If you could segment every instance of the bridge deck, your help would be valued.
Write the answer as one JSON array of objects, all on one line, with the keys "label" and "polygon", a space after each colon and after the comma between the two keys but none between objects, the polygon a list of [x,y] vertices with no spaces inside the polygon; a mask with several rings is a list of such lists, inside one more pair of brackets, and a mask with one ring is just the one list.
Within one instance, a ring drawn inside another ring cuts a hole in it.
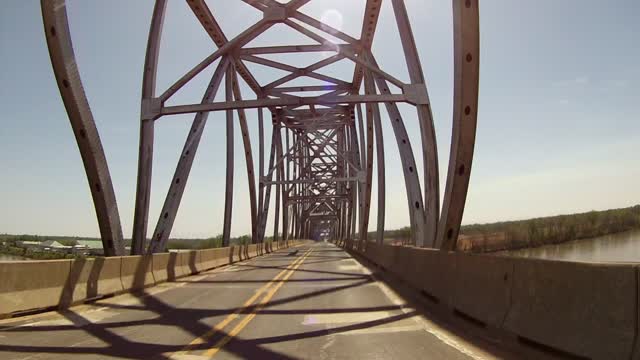
[{"label": "bridge deck", "polygon": [[332,245],[319,243],[280,251],[273,254],[148,289],[144,295],[123,295],[76,307],[64,313],[51,313],[0,322],[0,359],[50,358],[59,359],[90,359],[110,357],[137,359],[186,359],[215,358],[296,359],[447,359],[492,358],[485,351],[434,324],[403,301],[347,253]]}]

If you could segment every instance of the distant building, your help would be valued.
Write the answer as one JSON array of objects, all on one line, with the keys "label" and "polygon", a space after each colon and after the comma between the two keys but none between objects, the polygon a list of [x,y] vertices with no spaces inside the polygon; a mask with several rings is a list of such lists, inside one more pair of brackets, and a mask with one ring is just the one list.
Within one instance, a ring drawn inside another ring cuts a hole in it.
[{"label": "distant building", "polygon": [[97,256],[104,256],[104,251],[102,241],[98,240],[86,239],[80,239],[76,241],[77,245],[75,246],[74,251],[80,251],[81,254]]},{"label": "distant building", "polygon": [[28,249],[39,251],[52,251],[64,253],[71,253],[74,247],[70,246],[66,246],[54,240],[48,240],[43,242],[33,241],[18,241],[17,246]]},{"label": "distant building", "polygon": [[81,255],[104,256],[103,244],[100,240],[88,239],[78,239],[75,246],[66,246],[54,240],[49,240],[41,242],[35,241],[19,241],[15,244],[19,247],[36,251],[52,251],[69,254]]},{"label": "distant building", "polygon": [[41,243],[41,247],[46,251],[53,251],[65,253],[71,253],[71,252],[73,248],[72,246],[66,246],[54,240],[48,240]]},{"label": "distant building", "polygon": [[90,247],[86,245],[82,245],[78,244],[73,246],[72,253],[78,255],[88,255],[90,251]]}]

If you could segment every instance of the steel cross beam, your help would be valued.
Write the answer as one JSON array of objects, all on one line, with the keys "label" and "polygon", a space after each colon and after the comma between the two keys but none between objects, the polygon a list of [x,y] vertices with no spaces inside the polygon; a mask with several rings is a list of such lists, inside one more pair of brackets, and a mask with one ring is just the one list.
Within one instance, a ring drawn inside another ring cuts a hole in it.
[{"label": "steel cross beam", "polygon": [[[292,0],[285,4],[274,0],[240,0],[262,15],[262,19],[229,39],[216,19],[216,8],[210,8],[204,0],[186,0],[187,5],[217,48],[163,91],[156,93],[156,80],[167,0],[156,0],[150,25],[142,83],[137,185],[132,234],[132,254],[155,253],[166,249],[209,112],[224,111],[226,115],[226,190],[222,223],[224,244],[229,243],[234,190],[235,136],[241,136],[248,178],[252,242],[264,242],[270,206],[274,205],[274,238],[329,237],[349,247],[367,248],[372,192],[377,191],[376,243],[383,243],[386,201],[384,123],[388,120],[399,152],[406,191],[413,245],[455,250],[469,183],[477,119],[479,64],[479,23],[478,0],[453,0],[454,48],[454,104],[451,149],[444,200],[440,210],[437,147],[430,100],[405,0],[390,0],[395,25],[391,31],[397,31],[409,77],[407,84],[379,65],[372,49],[383,0],[364,0],[364,15],[359,36],[353,36],[324,23],[306,11],[304,5],[314,0]],[[105,156],[75,63],[64,0],[41,0],[44,27],[54,72],[85,167],[106,255],[124,255],[124,242],[114,192]],[[157,121],[171,115],[194,112],[194,118],[151,239],[147,241],[155,127]],[[167,101],[199,74],[217,62],[216,68],[200,103],[166,105]],[[316,44],[247,46],[275,24],[307,37]],[[414,151],[398,103],[406,103],[415,107],[420,131],[420,144],[415,144],[422,159],[424,188],[420,184]],[[287,72],[283,77],[262,84],[249,69],[248,62]],[[306,66],[297,66],[295,61],[283,60],[290,54],[310,54],[327,51],[333,54]],[[325,73],[329,66],[342,62],[353,62],[354,70],[349,81]],[[258,172],[255,171],[249,126],[258,121]],[[272,128],[270,142],[265,144],[265,110],[271,111]],[[253,94],[242,94],[241,78]],[[223,92],[224,101],[215,101],[218,92]],[[324,84],[304,83],[307,77]],[[264,55],[279,54],[278,61]],[[237,121],[240,133],[233,132]],[[377,170],[374,187],[374,164]]]}]

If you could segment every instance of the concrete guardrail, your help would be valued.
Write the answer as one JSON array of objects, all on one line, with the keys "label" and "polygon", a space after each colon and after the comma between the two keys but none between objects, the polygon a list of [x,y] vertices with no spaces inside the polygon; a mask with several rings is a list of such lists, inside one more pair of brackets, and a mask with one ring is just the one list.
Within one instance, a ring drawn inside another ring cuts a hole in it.
[{"label": "concrete guardrail", "polygon": [[70,273],[72,260],[50,260],[48,261],[36,261],[0,262],[0,313],[5,314],[20,310],[39,308],[48,308],[56,305],[62,298],[66,283]]},{"label": "concrete guardrail", "polygon": [[521,342],[561,354],[570,354],[593,359],[629,359],[637,346],[636,356],[640,356],[640,344],[636,344],[638,336],[640,290],[637,283],[640,278],[639,267],[633,264],[609,264],[570,262],[489,255],[478,255],[402,246],[380,245],[369,242],[363,252],[351,250],[395,276],[427,297],[436,307],[486,328],[513,335]]},{"label": "concrete guardrail", "polygon": [[36,311],[68,307],[72,305],[107,296],[130,291],[137,291],[161,283],[269,253],[273,251],[274,246],[278,249],[298,245],[302,241],[292,240],[287,246],[282,240],[275,243],[243,245],[212,249],[185,251],[139,256],[85,258],[69,260],[21,261],[0,261],[0,318],[15,316]]}]

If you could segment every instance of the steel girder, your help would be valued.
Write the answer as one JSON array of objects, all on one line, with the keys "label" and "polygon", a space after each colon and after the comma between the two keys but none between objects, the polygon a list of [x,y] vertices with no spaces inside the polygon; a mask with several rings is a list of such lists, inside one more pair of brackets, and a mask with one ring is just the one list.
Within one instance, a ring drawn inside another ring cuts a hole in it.
[{"label": "steel girder", "polygon": [[[132,242],[132,254],[152,253],[165,250],[209,112],[226,111],[227,130],[225,215],[223,221],[223,239],[227,245],[230,235],[234,179],[233,137],[236,115],[242,137],[247,171],[253,242],[264,242],[272,195],[275,190],[274,238],[310,237],[323,238],[330,237],[351,247],[366,247],[373,187],[373,164],[377,167],[377,221],[375,241],[382,243],[385,217],[385,172],[382,117],[379,104],[384,104],[400,154],[406,190],[413,245],[454,250],[466,199],[475,139],[479,68],[478,0],[453,0],[454,30],[454,115],[449,167],[443,206],[440,210],[437,147],[429,96],[404,0],[390,0],[410,79],[407,84],[379,67],[372,49],[382,0],[366,0],[360,36],[355,38],[308,15],[300,8],[312,0],[294,0],[285,4],[272,0],[241,0],[263,13],[262,19],[229,40],[205,0],[186,0],[188,5],[217,48],[161,94],[155,93],[160,44],[167,0],[156,0],[150,28],[143,76],[137,186]],[[80,150],[91,188],[106,255],[124,254],[124,243],[111,180],[98,135],[75,65],[63,0],[42,0],[44,24],[54,71]],[[147,239],[155,121],[169,114],[195,113],[194,119],[152,237]],[[283,24],[317,42],[313,45],[296,45],[251,47],[246,45],[275,24]],[[218,65],[201,102],[197,104],[164,105],[172,96],[206,68],[217,61]],[[407,103],[415,107],[420,127],[420,143],[425,189],[421,188],[413,150],[397,103]],[[267,54],[327,52],[334,53],[311,65],[300,67],[267,58]],[[245,109],[258,109],[259,135],[258,174],[254,170],[252,149]],[[288,72],[285,76],[265,84],[258,82],[249,69],[248,62]],[[326,67],[340,61],[352,61],[355,65],[351,82],[321,73]],[[264,110],[270,111],[272,124],[271,145],[265,165]],[[287,83],[305,76],[325,84],[292,86]],[[244,99],[239,84],[240,77],[256,96]],[[215,102],[216,93],[225,91],[225,101]]]}]

